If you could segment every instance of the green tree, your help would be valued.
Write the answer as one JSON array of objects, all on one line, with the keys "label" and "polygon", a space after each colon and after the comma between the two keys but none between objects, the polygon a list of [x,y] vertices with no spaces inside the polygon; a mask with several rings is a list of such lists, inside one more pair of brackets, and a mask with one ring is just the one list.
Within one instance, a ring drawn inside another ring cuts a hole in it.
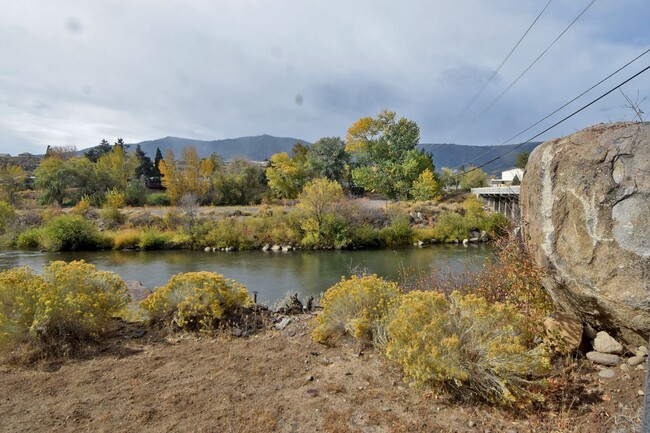
[{"label": "green tree", "polygon": [[120,192],[124,192],[126,188],[128,181],[135,177],[135,171],[137,164],[136,158],[128,155],[122,145],[116,143],[111,152],[105,154],[100,157],[95,165],[95,169],[97,177],[102,184],[105,190],[116,188]]},{"label": "green tree", "polygon": [[472,188],[486,187],[488,184],[488,175],[484,171],[479,168],[475,168],[469,167],[469,169],[460,176],[459,184],[461,188],[468,191]]},{"label": "green tree", "polygon": [[41,191],[39,201],[44,204],[55,203],[59,205],[63,205],[67,189],[71,186],[72,181],[64,170],[64,160],[54,157],[46,157],[41,162],[35,172],[35,187]]},{"label": "green tree", "polygon": [[529,152],[522,152],[517,155],[515,162],[515,166],[516,168],[525,169],[526,166],[528,161],[529,156]]},{"label": "green tree", "polygon": [[135,176],[138,180],[142,177],[146,178],[146,179],[154,176],[154,166],[151,160],[141,148],[140,144],[137,144],[136,148],[134,152],[134,156],[137,162],[137,165],[135,169]]},{"label": "green tree", "polygon": [[8,164],[9,165],[0,166],[0,191],[4,199],[5,199],[12,205],[16,204],[17,196],[16,197],[17,192],[24,188],[26,175],[21,166]]},{"label": "green tree", "polygon": [[333,212],[336,206],[337,202],[343,198],[343,193],[341,185],[335,181],[324,178],[319,178],[313,180],[306,184],[299,196],[298,207],[306,214],[301,223],[301,225],[311,244],[317,245],[323,237],[326,222]]},{"label": "green tree", "polygon": [[[218,165],[213,175],[213,185],[212,200],[214,204],[223,205],[246,205],[256,203],[260,203],[264,194],[269,189],[266,185],[266,179],[263,168],[243,158],[236,158],[226,164],[222,163]],[[215,164],[219,164],[218,160]]]},{"label": "green tree", "polygon": [[443,187],[448,188],[458,189],[460,180],[460,174],[456,171],[446,167],[443,167],[440,181],[441,181]]},{"label": "green tree", "polygon": [[163,159],[162,153],[159,147],[157,147],[154,159],[153,176],[154,177],[161,177],[160,167],[160,163]]},{"label": "green tree", "polygon": [[99,145],[94,147],[90,149],[84,154],[86,158],[88,158],[91,162],[95,163],[101,156],[110,152],[112,148],[108,141],[104,139],[102,139]]},{"label": "green tree", "polygon": [[300,147],[296,153],[296,146],[294,146],[294,151],[291,157],[285,152],[278,153],[271,156],[270,164],[266,171],[266,176],[268,180],[268,184],[274,196],[278,198],[292,199],[298,196],[308,179],[309,167],[306,157],[306,152],[301,152],[304,146]]},{"label": "green tree", "polygon": [[348,129],[346,149],[355,160],[352,176],[354,183],[370,191],[381,193],[392,199],[399,198],[407,198],[414,182],[422,172],[428,169],[433,172],[434,168],[430,155],[423,150],[417,148],[420,136],[419,128],[415,122],[404,118],[397,120],[394,112],[388,111],[382,111],[375,119],[363,117]]},{"label": "green tree", "polygon": [[411,195],[414,200],[425,201],[438,199],[441,194],[441,187],[434,173],[430,170],[426,168],[413,183],[413,186],[411,190]]},{"label": "green tree", "polygon": [[345,142],[339,137],[325,137],[316,141],[309,149],[306,156],[312,170],[316,175],[336,181],[343,185],[348,179],[348,174],[350,158],[349,154],[345,151]]}]

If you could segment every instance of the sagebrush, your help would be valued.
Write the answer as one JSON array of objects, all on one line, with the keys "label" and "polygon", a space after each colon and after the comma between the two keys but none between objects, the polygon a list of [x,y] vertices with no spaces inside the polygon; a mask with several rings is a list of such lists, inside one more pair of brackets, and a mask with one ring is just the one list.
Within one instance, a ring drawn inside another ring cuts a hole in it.
[{"label": "sagebrush", "polygon": [[150,324],[178,329],[193,331],[207,331],[215,329],[238,310],[251,304],[249,296],[245,287],[233,280],[227,279],[220,274],[208,272],[190,272],[173,275],[166,285],[156,288],[148,298],[140,302],[140,306],[148,318]]},{"label": "sagebrush", "polygon": [[99,336],[107,330],[111,318],[120,314],[127,305],[129,298],[124,281],[118,276],[110,272],[96,270],[95,266],[81,261],[67,262],[55,261],[46,266],[42,275],[35,274],[29,267],[20,267],[0,272],[0,347],[5,353],[10,352],[23,343],[34,347],[56,352],[82,341]]},{"label": "sagebrush", "polygon": [[343,278],[340,282],[327,290],[321,300],[322,311],[317,318],[318,325],[312,333],[316,342],[329,343],[347,334],[366,342],[381,343],[385,337],[385,324],[391,310],[397,305],[401,292],[396,283],[385,280],[375,275],[359,276],[354,275],[348,279]]},{"label": "sagebrush", "polygon": [[404,296],[388,327],[389,341],[386,347],[386,355],[401,366],[406,376],[415,384],[444,388],[457,397],[465,400],[475,398],[503,405],[511,405],[544,400],[539,390],[544,386],[543,377],[550,371],[550,359],[542,346],[533,346],[527,332],[526,317],[518,312],[514,306],[502,303],[490,303],[484,298],[472,294],[464,295],[454,291],[448,298],[443,293],[414,291]]}]

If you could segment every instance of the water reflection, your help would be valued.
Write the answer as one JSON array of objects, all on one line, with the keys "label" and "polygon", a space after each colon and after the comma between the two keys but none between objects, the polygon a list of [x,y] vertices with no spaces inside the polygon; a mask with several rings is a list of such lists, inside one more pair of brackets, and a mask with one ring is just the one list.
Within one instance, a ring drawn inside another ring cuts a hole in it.
[{"label": "water reflection", "polygon": [[437,270],[456,272],[478,269],[491,252],[491,248],[484,245],[472,245],[468,247],[452,245],[440,245],[427,248],[409,248],[393,250],[317,251],[305,251],[286,253],[262,252],[258,251],[225,253],[221,252],[209,253],[194,251],[113,251],[62,253],[11,251],[0,252],[0,269],[7,269],[15,266],[28,265],[39,272],[52,260],[63,260],[68,261],[82,259],[95,264],[99,269],[116,272],[126,280],[139,280],[146,286],[152,288],[164,284],[171,276],[180,272],[201,271],[217,272],[243,283],[250,291],[255,290],[259,292],[258,300],[272,305],[289,292],[299,292],[301,296],[316,295],[339,281],[341,276],[349,274],[351,268],[357,267],[393,280],[398,280],[405,269],[410,276]]}]

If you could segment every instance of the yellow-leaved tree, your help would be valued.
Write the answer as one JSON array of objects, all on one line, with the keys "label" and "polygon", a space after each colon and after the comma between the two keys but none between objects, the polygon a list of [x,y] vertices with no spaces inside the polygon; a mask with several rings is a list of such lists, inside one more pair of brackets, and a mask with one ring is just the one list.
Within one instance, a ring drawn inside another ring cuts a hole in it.
[{"label": "yellow-leaved tree", "polygon": [[107,189],[115,189],[120,192],[124,192],[129,180],[135,177],[135,169],[138,164],[137,159],[127,154],[122,145],[115,145],[111,151],[102,155],[97,161],[95,165],[95,172],[98,178]]},{"label": "yellow-leaved tree", "polygon": [[205,158],[199,158],[195,146],[192,145],[187,148],[183,149],[180,160],[176,160],[171,149],[167,150],[165,158],[160,161],[159,168],[162,175],[162,181],[163,185],[167,190],[171,201],[175,204],[185,195],[191,194],[196,196],[200,201],[204,201],[209,189],[214,168],[213,162],[209,159]]}]

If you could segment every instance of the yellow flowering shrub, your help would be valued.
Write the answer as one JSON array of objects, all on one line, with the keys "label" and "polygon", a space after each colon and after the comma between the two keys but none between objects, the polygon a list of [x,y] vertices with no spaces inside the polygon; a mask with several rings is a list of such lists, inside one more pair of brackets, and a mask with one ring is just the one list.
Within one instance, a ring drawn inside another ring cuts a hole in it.
[{"label": "yellow flowering shrub", "polygon": [[110,272],[96,270],[95,266],[81,261],[66,262],[54,261],[45,268],[42,276],[25,267],[0,272],[0,346],[4,349],[11,349],[21,343],[39,344],[55,351],[63,345],[98,336],[105,331],[109,320],[120,313],[128,303],[129,297],[124,281],[118,276]]},{"label": "yellow flowering shrub", "polygon": [[503,405],[510,405],[542,400],[542,395],[537,392],[544,384],[543,377],[550,371],[550,361],[547,353],[541,346],[531,347],[526,343],[531,340],[526,334],[526,318],[511,305],[502,303],[490,303],[483,298],[472,294],[464,295],[454,292],[447,298],[443,293],[415,291],[404,296],[388,327],[389,341],[386,347],[386,355],[400,364],[407,377],[417,385],[435,385],[444,387],[457,397],[464,399],[477,398]]},{"label": "yellow flowering shrub", "polygon": [[173,275],[166,285],[156,288],[148,298],[140,302],[140,306],[147,315],[152,324],[164,325],[194,331],[205,331],[216,328],[222,319],[226,318],[240,308],[248,306],[251,302],[245,287],[235,281],[225,278],[220,274],[208,272],[190,272]]},{"label": "yellow flowering shrub", "polygon": [[321,343],[328,343],[342,336],[346,333],[358,339],[376,343],[382,343],[384,339],[386,321],[399,300],[400,290],[397,284],[383,279],[375,275],[361,277],[353,276],[349,279],[344,278],[338,283],[326,291],[321,301],[323,309],[317,318],[317,325],[313,332],[314,340]]},{"label": "yellow flowering shrub", "polygon": [[39,293],[44,282],[40,276],[36,274],[28,267],[17,267],[0,273],[0,350],[10,349],[17,344],[29,340],[29,331],[32,325],[37,307]]}]

